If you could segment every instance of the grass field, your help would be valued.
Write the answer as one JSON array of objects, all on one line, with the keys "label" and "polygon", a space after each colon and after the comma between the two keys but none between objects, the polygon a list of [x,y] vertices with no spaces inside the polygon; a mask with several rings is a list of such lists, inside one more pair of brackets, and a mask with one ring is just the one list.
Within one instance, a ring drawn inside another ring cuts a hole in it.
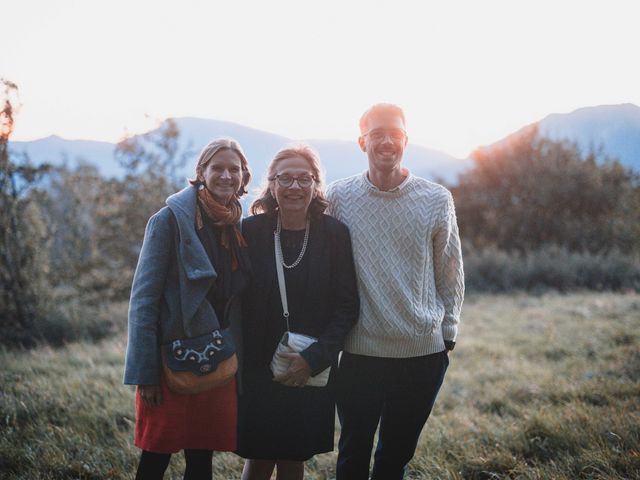
[{"label": "grass field", "polygon": [[[468,298],[463,309],[463,325],[445,382],[406,479],[504,479],[640,478],[640,294],[581,293],[568,295],[518,296],[477,296]],[[0,351],[0,479],[78,479],[133,478],[139,452],[132,444],[134,417],[134,391],[121,383],[125,339],[120,336],[97,344],[74,344],[58,350],[43,348],[27,352]],[[230,453],[214,455],[214,478],[225,479],[239,478],[242,461]],[[318,456],[308,463],[306,479],[334,479],[335,453]],[[182,457],[175,455],[165,478],[182,478]]]}]

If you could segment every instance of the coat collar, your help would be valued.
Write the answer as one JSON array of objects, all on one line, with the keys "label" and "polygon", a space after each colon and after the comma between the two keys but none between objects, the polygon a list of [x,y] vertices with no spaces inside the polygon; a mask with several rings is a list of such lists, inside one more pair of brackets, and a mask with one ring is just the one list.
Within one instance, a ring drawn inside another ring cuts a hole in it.
[{"label": "coat collar", "polygon": [[217,278],[217,274],[202,243],[199,238],[195,229],[196,193],[196,188],[191,186],[167,198],[166,204],[175,216],[179,234],[177,255],[178,259],[178,268],[182,266],[185,276],[179,275],[181,306],[184,332],[187,336],[191,336],[198,328],[198,319],[194,318],[213,282]]},{"label": "coat collar", "polygon": [[197,192],[195,187],[189,186],[167,198],[166,203],[173,213],[176,219],[180,236],[179,249],[180,259],[189,280],[198,280],[208,278],[216,279],[217,275],[216,271],[211,263],[204,247],[198,237],[195,228],[195,214],[197,201],[196,196]]}]

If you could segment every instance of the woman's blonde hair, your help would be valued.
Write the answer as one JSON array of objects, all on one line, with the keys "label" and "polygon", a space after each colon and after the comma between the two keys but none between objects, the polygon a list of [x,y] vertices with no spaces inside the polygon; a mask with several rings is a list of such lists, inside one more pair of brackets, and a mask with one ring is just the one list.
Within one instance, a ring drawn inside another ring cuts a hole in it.
[{"label": "woman's blonde hair", "polygon": [[236,194],[237,198],[247,193],[246,187],[249,183],[251,179],[251,174],[246,157],[239,143],[234,139],[225,137],[221,137],[214,140],[207,144],[201,151],[197,161],[195,171],[196,175],[196,179],[189,179],[190,185],[197,185],[202,182],[203,173],[206,167],[211,160],[218,152],[226,150],[232,151],[238,155],[241,161],[242,179],[240,188]]},{"label": "woman's blonde hair", "polygon": [[277,153],[270,163],[267,172],[267,176],[265,184],[259,196],[252,204],[250,208],[251,213],[255,215],[262,213],[274,216],[278,210],[278,205],[276,200],[273,196],[269,187],[271,182],[276,180],[275,175],[277,164],[283,160],[298,157],[305,159],[308,163],[315,181],[314,186],[313,198],[309,206],[309,212],[312,217],[317,217],[323,214],[328,206],[328,202],[323,191],[324,187],[324,176],[321,167],[319,155],[310,145],[303,143],[298,143],[286,147],[277,152]]}]

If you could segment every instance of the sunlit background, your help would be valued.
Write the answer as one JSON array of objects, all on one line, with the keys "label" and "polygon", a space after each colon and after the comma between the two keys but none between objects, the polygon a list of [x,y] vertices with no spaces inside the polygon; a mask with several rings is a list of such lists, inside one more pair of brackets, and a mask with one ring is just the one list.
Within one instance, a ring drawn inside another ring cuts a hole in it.
[{"label": "sunlit background", "polygon": [[13,140],[29,140],[53,134],[68,138],[116,141],[126,132],[142,132],[155,126],[155,118],[192,116],[237,122],[292,138],[354,139],[357,134],[357,120],[364,109],[377,101],[393,101],[406,108],[411,141],[461,157],[553,112],[567,112],[586,106],[631,102],[640,105],[639,3],[635,1],[500,1],[394,2],[330,0],[320,2],[300,1],[123,1],[25,0],[0,2],[3,21],[0,55],[0,75],[19,84],[22,104]]},{"label": "sunlit background", "polygon": [[[134,445],[135,391],[122,386],[130,291],[147,221],[193,175],[197,150],[217,135],[231,135],[242,144],[255,176],[244,199],[245,213],[275,152],[292,139],[305,139],[318,149],[329,182],[367,169],[367,157],[355,144],[360,114],[373,103],[390,100],[406,109],[410,142],[402,161],[415,175],[445,184],[453,195],[463,251],[466,294],[458,340],[442,390],[406,474],[413,479],[640,479],[640,93],[640,0],[398,0],[184,1],[147,0],[0,0],[0,77],[18,85],[21,104],[10,141],[0,135],[0,477],[10,479],[132,479],[140,454]],[[334,479],[337,449],[307,462],[305,479]],[[213,456],[215,478],[240,478],[243,460],[228,452]],[[182,455],[171,460],[168,478],[183,478]],[[7,108],[0,112],[0,133],[12,120]],[[8,105],[0,87],[0,107]]]}]

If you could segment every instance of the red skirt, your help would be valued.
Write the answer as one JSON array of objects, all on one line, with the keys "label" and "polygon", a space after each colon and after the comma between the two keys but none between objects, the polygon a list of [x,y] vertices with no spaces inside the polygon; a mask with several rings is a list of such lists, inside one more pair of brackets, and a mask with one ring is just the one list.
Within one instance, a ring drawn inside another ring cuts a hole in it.
[{"label": "red skirt", "polygon": [[169,390],[162,378],[161,382],[163,401],[159,407],[150,407],[142,399],[138,390],[136,394],[136,423],[134,444],[144,450],[159,453],[175,453],[183,449],[202,449],[220,451],[232,451],[236,450],[237,426],[237,403],[236,382],[234,378],[231,382],[213,390],[193,395],[180,395]]}]

